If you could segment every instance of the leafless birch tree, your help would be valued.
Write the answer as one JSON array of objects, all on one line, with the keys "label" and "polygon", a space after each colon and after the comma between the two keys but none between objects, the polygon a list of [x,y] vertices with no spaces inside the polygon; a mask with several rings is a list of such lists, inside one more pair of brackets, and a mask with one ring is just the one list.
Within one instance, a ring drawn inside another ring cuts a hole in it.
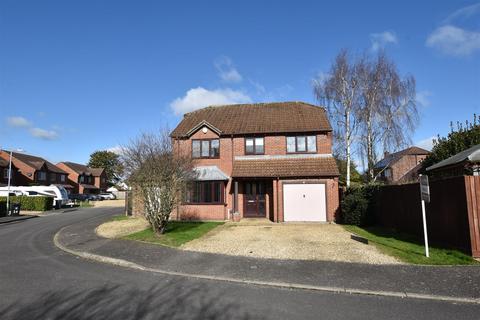
[{"label": "leafless birch tree", "polygon": [[133,140],[126,146],[122,148],[122,159],[130,184],[140,192],[143,201],[145,217],[154,231],[160,234],[164,233],[169,220],[170,215],[180,201],[183,194],[184,187],[186,182],[194,177],[192,169],[192,161],[190,157],[179,154],[174,154],[173,149],[172,141],[168,134],[168,130],[165,129],[158,134],[143,134]]},{"label": "leafless birch tree", "polygon": [[359,116],[361,135],[361,145],[365,150],[368,180],[375,180],[374,166],[377,160],[377,152],[381,149],[385,151],[394,151],[410,142],[410,137],[415,129],[418,122],[418,112],[416,104],[415,87],[415,79],[411,76],[401,77],[394,63],[381,51],[374,59],[367,57],[358,62],[359,78],[362,100]]},{"label": "leafless birch tree", "polygon": [[329,116],[334,127],[334,134],[337,146],[341,149],[340,155],[346,160],[346,187],[350,186],[352,147],[358,124],[358,113],[360,106],[360,92],[357,65],[351,61],[347,50],[342,50],[337,56],[328,75],[317,78],[314,82],[314,92],[318,100],[327,107]]}]

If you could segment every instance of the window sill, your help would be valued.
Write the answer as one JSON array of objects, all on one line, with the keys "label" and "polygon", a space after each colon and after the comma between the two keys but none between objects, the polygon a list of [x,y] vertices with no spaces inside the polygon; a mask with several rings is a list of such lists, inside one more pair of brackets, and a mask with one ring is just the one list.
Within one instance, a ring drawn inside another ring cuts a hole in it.
[{"label": "window sill", "polygon": [[196,160],[201,159],[220,159],[220,157],[192,157],[192,159]]},{"label": "window sill", "polygon": [[310,152],[306,151],[308,152],[286,152],[286,154],[315,154],[319,153],[316,151]]},{"label": "window sill", "polygon": [[226,204],[221,202],[213,203],[195,203],[187,202],[183,202],[182,205],[191,205],[189,206],[194,205],[218,205],[225,206]]}]

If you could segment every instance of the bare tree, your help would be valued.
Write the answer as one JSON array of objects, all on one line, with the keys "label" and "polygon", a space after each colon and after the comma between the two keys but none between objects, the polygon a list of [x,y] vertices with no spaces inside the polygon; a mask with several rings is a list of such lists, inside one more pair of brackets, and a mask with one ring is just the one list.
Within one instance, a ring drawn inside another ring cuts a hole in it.
[{"label": "bare tree", "polygon": [[127,174],[128,180],[140,193],[143,201],[145,217],[154,231],[160,234],[164,233],[169,220],[170,215],[174,210],[181,199],[186,182],[194,178],[191,158],[178,153],[174,154],[172,141],[168,134],[168,130],[164,129],[158,134],[143,134],[133,140],[126,146],[122,148],[122,160]]},{"label": "bare tree", "polygon": [[375,180],[374,166],[377,159],[377,153],[381,147],[385,151],[394,151],[410,142],[410,137],[415,129],[418,122],[418,112],[415,100],[415,80],[412,75],[402,78],[399,74],[395,64],[381,51],[376,58],[372,59],[366,56],[358,62],[358,71],[362,100],[359,116],[360,128],[362,133],[361,146],[365,152],[367,168],[367,175],[370,180]]},{"label": "bare tree", "polygon": [[346,187],[350,186],[352,147],[358,124],[357,118],[360,105],[360,92],[358,72],[358,68],[356,64],[351,62],[348,51],[344,49],[337,56],[328,75],[317,78],[314,82],[314,93],[319,101],[327,106],[329,116],[334,127],[334,134],[337,147],[342,150],[338,153],[346,160]]}]

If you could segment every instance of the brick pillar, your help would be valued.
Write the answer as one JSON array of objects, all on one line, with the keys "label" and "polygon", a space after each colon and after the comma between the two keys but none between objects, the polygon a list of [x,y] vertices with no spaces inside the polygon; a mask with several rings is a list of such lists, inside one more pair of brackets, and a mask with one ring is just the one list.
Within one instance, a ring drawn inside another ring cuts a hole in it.
[{"label": "brick pillar", "polygon": [[278,185],[277,180],[274,179],[273,182],[273,196],[272,198],[273,204],[274,222],[278,222],[278,206],[277,208],[278,200],[278,191],[277,189]]}]

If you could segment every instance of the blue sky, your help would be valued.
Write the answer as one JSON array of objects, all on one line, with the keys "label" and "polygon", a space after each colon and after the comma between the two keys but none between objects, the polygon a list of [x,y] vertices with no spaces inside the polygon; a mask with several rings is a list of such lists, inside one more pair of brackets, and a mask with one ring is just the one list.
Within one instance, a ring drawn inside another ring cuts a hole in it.
[{"label": "blue sky", "polygon": [[67,160],[86,163],[92,151],[112,148],[125,143],[140,132],[153,131],[165,126],[174,128],[183,113],[208,104],[263,101],[299,100],[315,103],[311,85],[312,79],[328,70],[335,56],[341,48],[348,48],[356,53],[384,48],[396,62],[401,73],[415,75],[417,82],[418,100],[420,104],[421,122],[412,139],[414,143],[424,146],[431,137],[448,133],[450,121],[464,121],[480,111],[480,2],[470,1],[296,1],[176,1],[169,4],[157,1],[5,1],[0,2],[0,148],[21,148],[55,162]]}]

